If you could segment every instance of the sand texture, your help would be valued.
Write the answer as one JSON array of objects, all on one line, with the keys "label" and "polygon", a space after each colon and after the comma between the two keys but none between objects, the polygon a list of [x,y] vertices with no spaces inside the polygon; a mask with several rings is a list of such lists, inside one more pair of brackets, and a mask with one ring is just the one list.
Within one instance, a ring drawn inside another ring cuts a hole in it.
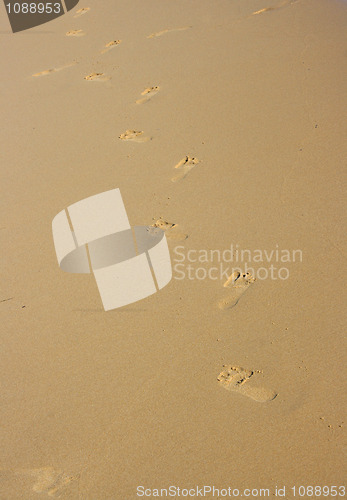
[{"label": "sand texture", "polygon": [[[88,0],[52,22],[12,35],[4,10],[0,29],[3,63],[1,94],[3,110],[0,215],[1,260],[0,331],[0,499],[134,500],[137,486],[156,488],[213,485],[217,488],[269,488],[272,499],[276,487],[290,487],[343,484],[345,433],[345,287],[342,269],[346,261],[345,192],[346,27],[347,3],[335,0],[132,0]],[[56,214],[74,202],[114,188],[120,188],[131,225],[165,230],[174,268],[180,255],[193,257],[191,279],[175,268],[172,281],[157,293],[125,307],[105,312],[92,275],[63,273],[58,267],[50,226]],[[198,252],[232,248],[235,256],[239,249],[300,250],[303,259],[287,262],[288,278],[262,279],[257,270],[265,264],[209,276],[195,275],[199,266],[209,270],[210,263],[197,261]]]}]

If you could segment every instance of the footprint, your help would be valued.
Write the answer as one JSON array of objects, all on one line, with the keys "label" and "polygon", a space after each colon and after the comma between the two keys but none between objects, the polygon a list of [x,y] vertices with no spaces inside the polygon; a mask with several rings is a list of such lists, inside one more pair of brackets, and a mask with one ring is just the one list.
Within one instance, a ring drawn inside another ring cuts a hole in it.
[{"label": "footprint", "polygon": [[53,69],[45,70],[38,73],[33,74],[32,76],[34,77],[45,76],[54,72],[58,71],[58,69],[54,68]]},{"label": "footprint", "polygon": [[241,297],[247,290],[251,284],[255,283],[255,279],[250,273],[242,274],[238,271],[234,271],[228,279],[223,286],[226,288],[230,288],[233,290],[229,294],[218,302],[218,307],[223,310],[232,308],[237,304]]},{"label": "footprint", "polygon": [[264,8],[260,10],[253,12],[252,15],[256,15],[270,11],[277,9],[273,7],[266,7],[268,8]]},{"label": "footprint", "polygon": [[52,467],[43,467],[43,468],[23,470],[14,472],[17,474],[22,474],[29,475],[35,478],[35,482],[33,486],[33,491],[37,493],[45,493],[52,497],[59,497],[68,486],[68,485],[74,481],[79,480],[80,475],[70,475],[60,470],[56,470]]},{"label": "footprint", "polygon": [[152,38],[159,37],[167,33],[172,32],[179,31],[183,31],[192,28],[192,26],[185,26],[187,27],[174,28],[170,29],[166,29],[159,32],[153,33],[150,35],[146,37],[148,38]]},{"label": "footprint", "polygon": [[90,9],[89,7],[84,7],[86,8],[82,8],[76,11],[76,15],[75,13],[74,18],[77,18],[81,16],[82,15],[86,14]]},{"label": "footprint", "polygon": [[178,169],[178,174],[172,178],[172,182],[176,182],[185,178],[192,168],[194,168],[199,162],[198,158],[191,157],[187,155],[187,156],[180,161],[174,168]]},{"label": "footprint", "polygon": [[67,474],[62,471],[58,471],[51,467],[46,467],[44,468],[30,471],[31,475],[35,476],[36,482],[33,487],[33,491],[40,493],[46,493],[50,496],[59,496],[62,489],[66,487],[71,482],[78,479],[80,476],[71,476]]},{"label": "footprint", "polygon": [[101,52],[101,54],[103,54],[107,52],[113,48],[121,43],[121,40],[115,40],[106,44],[104,48]]},{"label": "footprint", "polygon": [[242,368],[229,365],[223,365],[223,370],[217,378],[219,384],[227,390],[237,392],[249,397],[254,400],[262,403],[271,401],[276,398],[277,394],[275,391],[262,387],[253,387],[248,385],[248,381],[257,373],[262,373],[259,371],[247,370]]},{"label": "footprint", "polygon": [[151,138],[143,136],[143,131],[130,130],[126,130],[124,133],[119,136],[119,139],[126,141],[142,142],[146,142],[151,139]]},{"label": "footprint", "polygon": [[263,13],[272,11],[280,9],[283,7],[294,4],[295,3],[300,0],[284,0],[276,6],[274,7],[272,6],[261,9],[252,13],[251,15],[258,15]]},{"label": "footprint", "polygon": [[112,78],[102,73],[98,73],[94,72],[84,77],[85,80],[90,81],[97,81],[102,82],[107,81],[111,79]]},{"label": "footprint", "polygon": [[52,73],[58,72],[66,68],[73,66],[77,64],[77,62],[73,62],[73,63],[68,64],[61,67],[55,68],[50,69],[39,72],[32,75],[34,77],[39,77],[48,75]]},{"label": "footprint", "polygon": [[85,32],[81,29],[77,30],[71,30],[66,33],[66,36],[80,37],[85,35]]},{"label": "footprint", "polygon": [[150,227],[156,228],[160,228],[164,231],[167,238],[167,239],[175,241],[183,241],[187,239],[188,235],[182,232],[178,229],[178,225],[173,223],[167,222],[160,218]]},{"label": "footprint", "polygon": [[254,282],[256,280],[249,274],[251,273],[242,274],[238,271],[234,271],[230,276],[226,282],[224,283],[223,287],[228,288],[243,288]]},{"label": "footprint", "polygon": [[160,88],[159,86],[155,86],[147,88],[141,93],[141,96],[145,96],[143,98],[136,100],[136,104],[142,104],[150,100],[153,96],[159,92]]}]

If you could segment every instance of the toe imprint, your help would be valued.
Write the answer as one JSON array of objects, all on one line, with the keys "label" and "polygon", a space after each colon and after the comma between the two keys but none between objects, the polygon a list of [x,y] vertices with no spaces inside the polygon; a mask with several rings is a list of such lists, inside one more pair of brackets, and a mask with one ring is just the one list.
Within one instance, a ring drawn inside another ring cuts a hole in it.
[{"label": "toe imprint", "polygon": [[249,380],[255,375],[261,373],[260,371],[249,370],[236,366],[228,365],[224,365],[224,368],[217,378],[219,385],[220,385],[227,390],[240,393],[258,402],[269,402],[276,398],[277,394],[275,391],[262,387],[253,387],[249,385]]},{"label": "toe imprint", "polygon": [[173,183],[181,180],[185,178],[188,174],[199,162],[198,158],[191,157],[188,155],[180,161],[180,162],[173,168],[178,169],[178,174],[171,179]]}]

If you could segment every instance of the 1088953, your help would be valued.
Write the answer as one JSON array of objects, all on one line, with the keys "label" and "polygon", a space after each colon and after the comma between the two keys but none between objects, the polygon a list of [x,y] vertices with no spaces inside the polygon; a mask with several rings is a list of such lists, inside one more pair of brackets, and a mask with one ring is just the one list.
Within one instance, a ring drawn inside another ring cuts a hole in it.
[{"label": "1088953", "polygon": [[53,20],[63,15],[78,4],[79,0],[56,0],[52,1],[44,0],[3,0],[13,33],[20,31],[26,30]]}]

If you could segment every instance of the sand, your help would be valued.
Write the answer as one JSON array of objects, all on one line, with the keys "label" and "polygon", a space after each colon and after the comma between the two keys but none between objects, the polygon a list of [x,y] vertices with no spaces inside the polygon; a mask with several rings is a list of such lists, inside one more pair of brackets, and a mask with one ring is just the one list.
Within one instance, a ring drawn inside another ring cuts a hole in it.
[{"label": "sand", "polygon": [[[3,7],[0,32],[3,58],[1,150],[3,154],[0,234],[2,243],[1,275],[0,456],[1,500],[59,497],[66,499],[136,499],[138,486],[149,488],[211,486],[236,489],[268,488],[272,498],[276,487],[287,488],[284,498],[293,498],[292,486],[343,485],[345,392],[344,293],[345,231],[343,227],[343,196],[345,145],[343,134],[346,72],[346,3],[330,0],[279,1],[275,0],[154,0],[125,2],[88,0],[55,21],[12,35]],[[253,276],[264,263],[253,263],[254,273],[243,270],[213,279],[200,279],[194,274],[199,266],[209,270],[212,262],[192,263],[194,279],[178,279],[178,271],[166,288],[142,301],[104,313],[95,282],[90,275],[65,274],[58,268],[51,232],[52,217],[73,202],[119,187],[132,225],[155,225],[165,230],[174,266],[178,253],[194,256],[201,250],[247,249],[254,254],[257,249],[300,251],[302,258],[282,264],[290,273],[286,279]]]}]

